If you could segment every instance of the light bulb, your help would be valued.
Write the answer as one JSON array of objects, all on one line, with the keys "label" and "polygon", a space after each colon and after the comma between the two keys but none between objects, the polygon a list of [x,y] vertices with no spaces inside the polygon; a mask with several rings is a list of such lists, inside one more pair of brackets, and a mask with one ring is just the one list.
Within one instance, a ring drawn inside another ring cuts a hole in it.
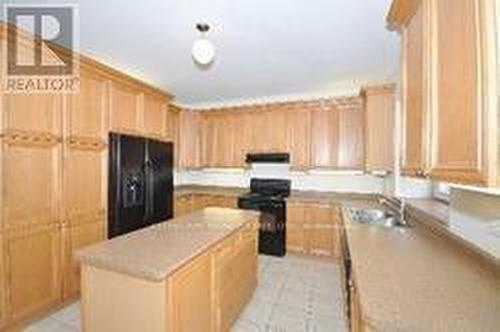
[{"label": "light bulb", "polygon": [[202,65],[208,65],[214,60],[215,56],[215,48],[211,42],[206,39],[198,39],[193,43],[192,52],[193,57],[196,62]]}]

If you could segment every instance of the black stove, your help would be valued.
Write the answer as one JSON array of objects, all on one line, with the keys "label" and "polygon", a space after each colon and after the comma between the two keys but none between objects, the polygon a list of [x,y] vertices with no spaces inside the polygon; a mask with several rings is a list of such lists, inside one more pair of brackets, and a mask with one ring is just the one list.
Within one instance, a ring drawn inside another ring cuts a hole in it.
[{"label": "black stove", "polygon": [[285,199],[290,195],[291,187],[291,181],[282,179],[251,179],[250,188],[250,192],[239,197],[238,200],[238,207],[242,209],[261,211],[259,238],[259,253],[281,257],[286,255],[286,203]]}]

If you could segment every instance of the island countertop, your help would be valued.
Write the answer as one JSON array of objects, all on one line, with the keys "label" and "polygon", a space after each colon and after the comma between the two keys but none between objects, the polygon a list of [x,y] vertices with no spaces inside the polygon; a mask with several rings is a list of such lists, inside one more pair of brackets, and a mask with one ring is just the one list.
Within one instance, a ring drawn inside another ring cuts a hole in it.
[{"label": "island countertop", "polygon": [[164,280],[174,272],[188,262],[242,227],[258,223],[259,212],[219,208],[208,208],[188,215],[177,218],[103,242],[84,248],[76,252],[75,256],[81,263],[108,270],[152,281],[159,281]]}]

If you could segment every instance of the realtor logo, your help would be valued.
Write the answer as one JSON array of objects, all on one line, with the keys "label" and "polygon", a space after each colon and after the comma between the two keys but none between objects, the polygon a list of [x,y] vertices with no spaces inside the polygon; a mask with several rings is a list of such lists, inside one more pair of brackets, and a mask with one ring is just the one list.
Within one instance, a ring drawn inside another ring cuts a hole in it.
[{"label": "realtor logo", "polygon": [[56,6],[31,6],[5,5],[5,15],[9,24],[6,28],[7,71],[5,89],[7,93],[76,93],[78,86],[78,62],[73,51],[76,39],[75,28],[75,7],[66,5]]}]

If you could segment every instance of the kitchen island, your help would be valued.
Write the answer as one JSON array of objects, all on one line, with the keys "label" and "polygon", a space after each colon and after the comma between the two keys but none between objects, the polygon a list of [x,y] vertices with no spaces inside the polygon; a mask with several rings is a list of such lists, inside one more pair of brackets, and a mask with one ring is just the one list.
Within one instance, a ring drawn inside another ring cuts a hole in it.
[{"label": "kitchen island", "polygon": [[228,331],[250,298],[257,285],[258,223],[259,214],[255,212],[220,208],[208,208],[191,214],[82,249],[75,254],[82,266],[81,294],[82,308],[82,331],[118,331],[122,332],[133,331]]}]

